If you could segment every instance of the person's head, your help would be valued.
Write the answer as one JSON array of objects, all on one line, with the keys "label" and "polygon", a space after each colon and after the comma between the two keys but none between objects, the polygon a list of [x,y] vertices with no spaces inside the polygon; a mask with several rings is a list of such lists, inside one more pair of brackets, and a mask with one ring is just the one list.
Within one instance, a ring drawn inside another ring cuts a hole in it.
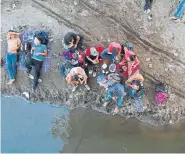
[{"label": "person's head", "polygon": [[112,48],[112,54],[113,56],[117,56],[118,54],[118,50],[116,48]]},{"label": "person's head", "polygon": [[[10,39],[13,39],[17,36],[15,34],[10,34]],[[17,32],[13,30],[9,30],[9,32],[15,32],[15,33]]]},{"label": "person's head", "polygon": [[137,55],[132,55],[129,57],[129,61],[132,62],[135,60],[136,56]]},{"label": "person's head", "polygon": [[116,90],[116,91],[113,92],[113,96],[112,98],[115,102],[120,96],[120,92]]},{"label": "person's head", "polygon": [[74,45],[74,41],[73,37],[68,37],[67,40],[68,44],[69,43],[68,47],[69,45],[69,48],[73,46]]},{"label": "person's head", "polygon": [[34,38],[34,44],[37,45],[41,45],[42,43],[42,38],[38,36]]},{"label": "person's head", "polygon": [[79,79],[79,77],[76,73],[73,77],[73,80],[78,81]]},{"label": "person's head", "polygon": [[97,56],[98,54],[98,53],[95,47],[91,47],[90,50],[91,55],[93,56]]}]

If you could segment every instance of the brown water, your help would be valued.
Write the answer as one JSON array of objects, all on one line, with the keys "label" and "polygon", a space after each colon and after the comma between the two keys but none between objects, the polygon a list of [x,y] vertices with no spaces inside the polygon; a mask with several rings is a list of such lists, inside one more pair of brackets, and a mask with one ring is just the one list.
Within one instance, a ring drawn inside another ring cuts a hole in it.
[{"label": "brown water", "polygon": [[101,152],[153,152],[185,152],[185,123],[178,124],[174,126],[166,126],[158,128],[153,126],[144,124],[135,119],[126,120],[122,117],[118,116],[113,116],[105,115],[89,109],[79,108],[73,111],[72,110],[70,117],[71,117],[70,124],[72,128],[72,132],[68,144],[64,146],[63,152],[77,152],[81,153],[86,152],[94,152],[92,153]]}]

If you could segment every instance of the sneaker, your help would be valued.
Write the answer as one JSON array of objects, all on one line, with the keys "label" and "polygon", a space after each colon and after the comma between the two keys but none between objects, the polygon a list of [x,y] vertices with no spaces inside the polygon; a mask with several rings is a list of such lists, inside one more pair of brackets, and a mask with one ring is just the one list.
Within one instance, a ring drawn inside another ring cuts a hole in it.
[{"label": "sneaker", "polygon": [[29,73],[28,72],[28,77],[33,80],[34,78],[34,76]]},{"label": "sneaker", "polygon": [[102,105],[105,107],[106,107],[108,103],[106,102]]},{"label": "sneaker", "polygon": [[41,83],[42,81],[41,77],[40,79],[39,77],[38,82]]},{"label": "sneaker", "polygon": [[78,86],[73,86],[72,91],[73,92],[75,92]]},{"label": "sneaker", "polygon": [[89,74],[92,74],[94,72],[91,70],[89,70]]},{"label": "sneaker", "polygon": [[15,80],[16,79],[11,79],[7,84],[7,85],[11,85]]},{"label": "sneaker", "polygon": [[[28,73],[28,77],[33,80],[34,78],[34,76]],[[42,81],[41,77],[40,79],[39,77],[38,82],[41,83]]]},{"label": "sneaker", "polygon": [[93,72],[93,77],[96,77],[96,72]]},{"label": "sneaker", "polygon": [[84,85],[87,90],[90,90],[90,87],[86,84]]}]

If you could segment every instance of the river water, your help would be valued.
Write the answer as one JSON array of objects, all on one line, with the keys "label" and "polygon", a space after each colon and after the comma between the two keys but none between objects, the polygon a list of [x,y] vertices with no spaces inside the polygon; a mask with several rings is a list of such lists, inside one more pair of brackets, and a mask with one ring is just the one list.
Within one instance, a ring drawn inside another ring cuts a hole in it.
[{"label": "river water", "polygon": [[13,97],[9,97],[1,96],[1,116],[2,120],[1,124],[2,146],[1,144],[2,153],[12,153],[10,152],[19,153],[48,153],[71,152],[149,152],[185,152],[185,123],[180,123],[173,126],[155,127],[144,124],[134,119],[125,120],[123,117],[105,115],[89,109],[79,108],[69,112],[66,106],[60,107],[51,106],[47,103],[39,103],[33,104],[25,101],[25,100]]}]

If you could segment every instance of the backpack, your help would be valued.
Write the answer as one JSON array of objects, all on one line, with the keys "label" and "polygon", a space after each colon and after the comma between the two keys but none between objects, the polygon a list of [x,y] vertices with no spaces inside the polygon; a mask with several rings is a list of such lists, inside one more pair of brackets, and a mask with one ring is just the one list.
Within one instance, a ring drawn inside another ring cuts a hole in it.
[{"label": "backpack", "polygon": [[73,67],[72,66],[69,62],[65,62],[60,68],[60,74],[62,77],[66,77],[70,72],[70,71]]},{"label": "backpack", "polygon": [[128,50],[131,51],[133,50],[133,44],[129,42],[125,42],[124,46],[127,47]]},{"label": "backpack", "polygon": [[61,54],[64,56],[65,60],[72,60],[73,57],[71,56],[74,54],[68,51],[65,51]]},{"label": "backpack", "polygon": [[144,87],[141,87],[140,89],[135,92],[134,97],[140,98],[144,96],[145,95],[145,91]]},{"label": "backpack", "polygon": [[116,73],[112,73],[108,75],[108,80],[110,80],[116,83],[120,83],[122,78],[121,77],[119,74]]},{"label": "backpack", "polygon": [[84,64],[85,57],[85,53],[83,51],[79,51],[78,58],[78,62],[82,64],[83,62]]},{"label": "backpack", "polygon": [[34,37],[38,37],[42,38],[41,44],[43,44],[47,45],[49,41],[48,34],[47,32],[43,31],[39,31],[35,32],[35,33]]},{"label": "backpack", "polygon": [[167,100],[169,97],[168,91],[168,87],[162,83],[158,83],[160,84],[156,85],[155,92],[156,92],[155,95],[155,100],[157,104],[164,104]]}]

